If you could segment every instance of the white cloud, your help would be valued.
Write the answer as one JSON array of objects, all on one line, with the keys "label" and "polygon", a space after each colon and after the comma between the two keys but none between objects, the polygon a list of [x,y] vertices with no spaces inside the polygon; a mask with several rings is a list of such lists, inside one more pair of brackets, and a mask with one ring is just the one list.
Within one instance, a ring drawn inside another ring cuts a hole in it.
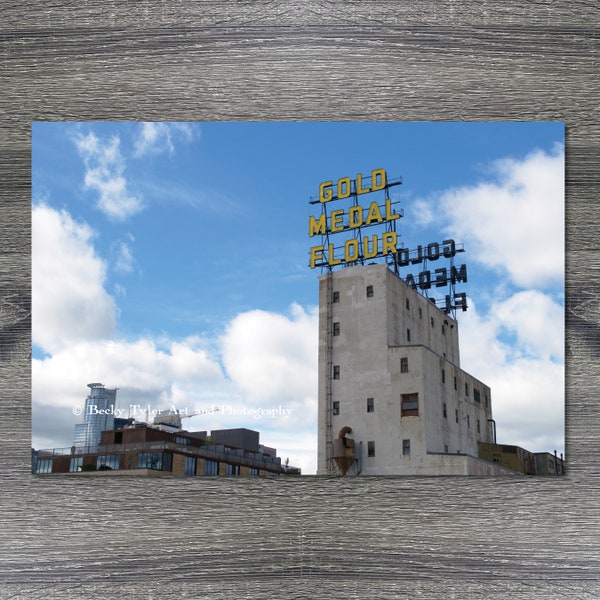
[{"label": "white cloud", "polygon": [[493,180],[448,191],[441,196],[439,203],[439,219],[446,224],[445,230],[466,245],[470,255],[488,267],[506,270],[514,283],[522,287],[543,287],[556,284],[562,284],[564,276],[564,153],[562,147],[549,154],[539,150],[520,160],[506,158],[493,163],[490,168],[490,175]]},{"label": "white cloud", "polygon": [[175,150],[175,141],[180,141],[188,143],[196,137],[199,128],[191,124],[185,123],[143,122],[141,124],[134,142],[135,146],[135,156],[140,157],[146,154],[158,154],[166,151],[170,155],[174,154]]},{"label": "white cloud", "polygon": [[33,343],[48,352],[53,352],[77,340],[106,338],[114,332],[117,311],[113,298],[105,291],[106,265],[95,252],[92,244],[93,232],[89,226],[75,222],[67,212],[54,210],[45,205],[35,205],[32,211],[32,259]]},{"label": "white cloud", "polygon": [[127,188],[127,182],[123,174],[125,170],[125,161],[120,152],[120,139],[117,135],[107,140],[101,140],[92,131],[85,135],[78,133],[74,136],[74,142],[84,162],[86,169],[84,182],[86,188],[96,191],[99,195],[97,206],[105,215],[114,220],[122,221],[139,212],[144,208],[141,198],[130,194]]},{"label": "white cloud", "polygon": [[[562,362],[562,338],[546,334],[546,344],[544,344],[544,323],[554,323],[563,310],[549,298],[538,292],[520,292],[493,306],[487,315],[479,315],[476,304],[471,301],[469,311],[460,315],[461,367],[491,388],[493,417],[497,421],[498,443],[521,445],[531,451],[564,450],[564,366]],[[499,338],[506,327],[518,335],[518,344],[502,343]]]},{"label": "white cloud", "polygon": [[124,241],[120,241],[112,244],[112,250],[114,257],[114,268],[117,272],[124,273],[130,273],[134,271],[135,261],[130,244]]},{"label": "white cloud", "polygon": [[308,313],[298,305],[292,305],[290,317],[258,310],[248,312],[238,315],[231,323],[223,340],[223,360],[226,371],[250,404],[257,406],[283,405],[297,412],[297,420],[307,426],[315,421],[316,417],[318,315],[316,309]]}]

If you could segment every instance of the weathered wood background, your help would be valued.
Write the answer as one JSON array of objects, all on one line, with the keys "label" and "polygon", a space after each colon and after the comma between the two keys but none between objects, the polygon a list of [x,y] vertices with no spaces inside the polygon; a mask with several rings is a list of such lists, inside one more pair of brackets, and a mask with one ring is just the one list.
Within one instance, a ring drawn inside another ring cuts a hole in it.
[{"label": "weathered wood background", "polygon": [[[600,126],[598,104],[600,9],[597,1],[377,1],[305,0],[202,2],[49,2],[4,2],[0,8],[2,62],[0,306],[0,443],[1,471],[0,598],[9,598],[385,598],[600,598],[598,411],[600,325],[598,215]],[[333,480],[310,477],[297,481],[224,480],[220,481],[38,478],[30,477],[30,122],[35,120],[565,120],[567,127],[567,404],[566,408],[568,477],[556,480],[389,479]]]}]

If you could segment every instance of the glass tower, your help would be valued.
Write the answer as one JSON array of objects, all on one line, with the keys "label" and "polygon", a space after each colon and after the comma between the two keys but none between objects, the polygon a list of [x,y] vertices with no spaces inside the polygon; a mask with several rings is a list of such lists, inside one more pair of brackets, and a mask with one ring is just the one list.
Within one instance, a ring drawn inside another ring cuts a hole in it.
[{"label": "glass tower", "polygon": [[114,429],[114,418],[117,389],[106,389],[102,383],[91,383],[87,385],[91,390],[86,399],[84,416],[86,422],[75,425],[74,438],[74,446],[78,447],[87,446],[97,446],[100,442],[102,431]]}]

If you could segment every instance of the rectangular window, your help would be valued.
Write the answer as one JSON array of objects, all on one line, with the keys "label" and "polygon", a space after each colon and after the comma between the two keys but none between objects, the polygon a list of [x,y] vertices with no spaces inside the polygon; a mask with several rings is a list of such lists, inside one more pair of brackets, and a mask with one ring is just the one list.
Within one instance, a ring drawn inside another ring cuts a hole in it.
[{"label": "rectangular window", "polygon": [[333,295],[332,299],[333,303],[338,303],[340,299],[340,295],[339,291],[333,291]]},{"label": "rectangular window", "polygon": [[257,468],[249,468],[249,475],[252,476],[258,476],[259,474],[259,469]]},{"label": "rectangular window", "polygon": [[375,455],[375,442],[373,441],[368,441],[368,445],[367,443],[368,449],[368,457],[374,457]]},{"label": "rectangular window", "polygon": [[435,322],[433,317],[431,317],[431,326],[433,327],[435,326]]},{"label": "rectangular window", "polygon": [[474,387],[473,392],[474,401],[479,403],[481,402],[480,391]]},{"label": "rectangular window", "polygon": [[340,413],[339,401],[333,401],[332,406],[332,414],[335,415],[339,415]]},{"label": "rectangular window", "polygon": [[52,459],[47,459],[39,460],[38,458],[37,464],[36,473],[52,473],[53,461]]},{"label": "rectangular window", "polygon": [[418,416],[419,412],[418,393],[412,393],[408,394],[401,394],[401,417],[410,416]]},{"label": "rectangular window", "polygon": [[410,455],[410,439],[403,439],[403,455]]},{"label": "rectangular window", "polygon": [[176,444],[185,445],[190,445],[190,440],[191,439],[180,436],[175,436],[174,441]]},{"label": "rectangular window", "polygon": [[442,383],[445,383],[445,371],[443,368],[441,371],[441,377]]},{"label": "rectangular window", "polygon": [[197,461],[196,457],[186,456],[185,459],[184,475],[189,476],[196,476]]},{"label": "rectangular window", "polygon": [[407,342],[410,342],[411,340],[411,334],[410,329],[407,329]]},{"label": "rectangular window", "polygon": [[457,408],[455,411],[455,421],[458,425],[459,421],[459,412]]},{"label": "rectangular window", "polygon": [[403,357],[400,359],[400,363],[401,373],[407,373],[408,371],[408,359],[407,357]]},{"label": "rectangular window", "polygon": [[467,382],[465,382],[465,394],[468,398],[469,394],[469,387]]},{"label": "rectangular window", "polygon": [[209,460],[205,460],[204,473],[204,475],[209,476],[214,476],[218,475],[219,465],[220,464],[216,461]]},{"label": "rectangular window", "polygon": [[123,433],[122,431],[117,431],[119,432],[115,432],[114,437],[114,444],[120,444],[122,443],[122,439]]},{"label": "rectangular window", "polygon": [[477,423],[477,432],[478,434],[481,433],[480,426],[480,421],[478,418]]},{"label": "rectangular window", "polygon": [[419,316],[419,318],[422,319],[422,309],[420,306],[418,310]]},{"label": "rectangular window", "polygon": [[226,475],[230,476],[239,475],[240,473],[240,466],[238,465],[227,464],[226,467]]},{"label": "rectangular window", "polygon": [[409,300],[410,299],[406,298],[406,309],[408,310],[410,309],[410,305]]},{"label": "rectangular window", "polygon": [[334,365],[333,368],[333,379],[340,379],[340,366],[338,365]]},{"label": "rectangular window", "polygon": [[145,452],[138,455],[138,468],[151,469],[161,471],[172,471],[172,453],[156,452]]},{"label": "rectangular window", "polygon": [[78,472],[82,470],[83,458],[84,457],[74,457],[70,459],[69,473],[70,472]]},{"label": "rectangular window", "polygon": [[444,448],[444,453],[448,453],[448,445],[445,445]]},{"label": "rectangular window", "polygon": [[457,390],[457,378],[455,375],[454,380],[454,389]]},{"label": "rectangular window", "polygon": [[374,294],[373,287],[372,285],[368,285],[367,287],[366,285],[366,297],[369,298],[373,297]]},{"label": "rectangular window", "polygon": [[443,417],[446,418],[447,418],[447,407],[446,403],[443,403]]},{"label": "rectangular window", "polygon": [[96,470],[100,471],[107,470],[118,470],[120,466],[120,455],[107,455],[105,456],[98,456],[97,459]]},{"label": "rectangular window", "polygon": [[333,325],[333,335],[335,336],[339,336],[340,334],[340,323],[338,322],[334,322]]},{"label": "rectangular window", "polygon": [[374,398],[367,398],[367,412],[369,413],[373,413],[374,411]]}]

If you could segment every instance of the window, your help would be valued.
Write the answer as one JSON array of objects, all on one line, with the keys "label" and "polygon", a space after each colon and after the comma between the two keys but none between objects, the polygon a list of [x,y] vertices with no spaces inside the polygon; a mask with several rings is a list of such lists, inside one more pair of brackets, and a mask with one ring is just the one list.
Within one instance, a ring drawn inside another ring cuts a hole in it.
[{"label": "window", "polygon": [[239,475],[240,473],[240,466],[238,465],[227,464],[226,467],[226,475],[230,476],[235,475]]},{"label": "window", "polygon": [[367,287],[366,285],[366,297],[369,298],[373,297],[374,295],[373,287],[372,285],[368,285]]},{"label": "window", "polygon": [[69,473],[70,472],[78,472],[82,470],[83,458],[84,457],[74,457],[70,459]]},{"label": "window", "polygon": [[163,452],[146,452],[138,454],[138,468],[157,470],[162,471],[172,471],[172,454]]},{"label": "window", "polygon": [[115,432],[114,437],[114,444],[120,444],[122,443],[122,439],[123,433],[122,431],[117,431],[119,432]]},{"label": "window", "polygon": [[191,439],[180,436],[175,436],[174,441],[177,444],[186,445],[190,445],[190,440]]},{"label": "window", "polygon": [[218,475],[219,465],[220,464],[216,461],[209,460],[205,460],[204,473],[204,475],[209,476],[214,476]]},{"label": "window", "polygon": [[471,416],[467,415],[467,427],[470,428],[470,417]]},{"label": "window", "polygon": [[100,471],[105,470],[118,470],[120,466],[120,455],[107,455],[105,456],[98,456],[97,459],[96,470]]},{"label": "window", "polygon": [[431,317],[431,326],[433,327],[435,326],[435,322],[433,317]]},{"label": "window", "polygon": [[455,411],[455,421],[458,425],[459,421],[459,412],[457,408]]},{"label": "window", "polygon": [[410,342],[411,340],[411,334],[410,329],[407,329],[407,342]]},{"label": "window", "polygon": [[249,468],[249,475],[252,476],[257,476],[259,475],[259,471],[258,468],[251,468],[253,467]]},{"label": "window", "polygon": [[447,407],[446,403],[443,403],[443,417],[446,418],[447,418]]},{"label": "window", "polygon": [[403,455],[410,455],[410,439],[403,439]]},{"label": "window", "polygon": [[400,359],[400,363],[401,373],[405,373],[408,372],[408,359],[407,357],[403,357]]},{"label": "window", "polygon": [[38,458],[37,464],[36,473],[52,473],[53,461],[52,459],[47,459],[39,460]]},{"label": "window", "polygon": [[333,401],[332,410],[332,414],[335,415],[339,415],[340,413],[339,401]]},{"label": "window", "polygon": [[478,434],[481,433],[480,425],[480,421],[478,418],[477,423],[477,432]]},{"label": "window", "polygon": [[406,298],[406,309],[409,310],[410,308],[410,303],[408,298]]},{"label": "window", "polygon": [[368,441],[367,445],[368,447],[368,457],[374,457],[375,455],[375,442],[373,441]]},{"label": "window", "polygon": [[340,295],[339,291],[333,291],[333,294],[332,299],[333,303],[338,303],[340,299]]},{"label": "window", "polygon": [[469,396],[469,387],[467,382],[465,382],[465,395],[468,396]]},{"label": "window", "polygon": [[369,413],[373,413],[374,411],[374,398],[367,398],[367,412]]},{"label": "window", "polygon": [[445,325],[442,325],[442,335],[446,336],[444,335],[446,335],[446,330]]},{"label": "window", "polygon": [[333,335],[335,336],[339,336],[340,332],[340,323],[338,322],[334,322],[333,325]]},{"label": "window", "polygon": [[418,309],[419,318],[422,319],[422,309],[420,306]]},{"label": "window", "polygon": [[474,388],[473,391],[474,402],[480,403],[481,401],[480,391],[478,389]]},{"label": "window", "polygon": [[448,445],[444,445],[444,453],[448,453]]},{"label": "window", "polygon": [[338,365],[334,365],[333,368],[333,379],[340,379],[340,366]]},{"label": "window", "polygon": [[458,377],[454,376],[454,389],[457,390],[457,378]]},{"label": "window", "polygon": [[412,393],[408,394],[401,394],[401,417],[410,416],[418,416],[419,412],[418,393]]},{"label": "window", "polygon": [[441,371],[441,377],[442,383],[445,383],[445,371],[443,368]]},{"label": "window", "polygon": [[189,476],[195,476],[197,467],[197,460],[195,457],[187,456],[185,458],[184,475]]}]

